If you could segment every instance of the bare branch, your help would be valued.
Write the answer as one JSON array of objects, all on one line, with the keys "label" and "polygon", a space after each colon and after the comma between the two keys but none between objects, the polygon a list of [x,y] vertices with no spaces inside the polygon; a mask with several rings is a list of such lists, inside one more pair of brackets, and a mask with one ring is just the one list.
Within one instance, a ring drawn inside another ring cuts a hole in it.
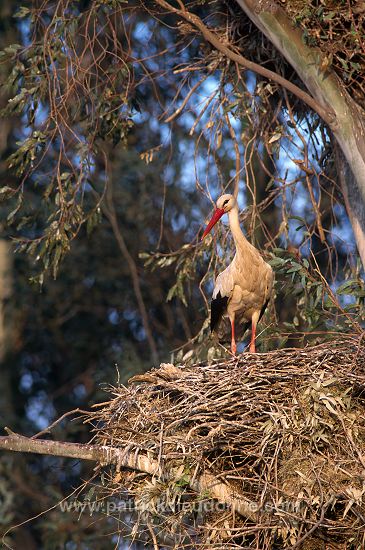
[{"label": "bare branch", "polygon": [[102,463],[106,462],[106,453],[105,448],[92,445],[54,441],[41,439],[31,439],[11,432],[8,436],[0,436],[0,448],[12,451],[32,453],[73,458],[96,461]]},{"label": "bare branch", "polygon": [[234,145],[235,155],[235,180],[233,196],[237,199],[239,191],[239,184],[241,169],[240,153],[239,148],[238,142],[235,131],[232,126],[229,119],[228,113],[226,113],[225,118],[228,128],[230,135]]},{"label": "bare branch", "polygon": [[[64,442],[39,439],[31,439],[11,432],[9,436],[0,436],[0,448],[11,451],[33,453],[95,461],[102,465],[115,464],[118,469],[126,468],[140,471],[154,476],[160,472],[159,460],[136,452],[135,446],[130,445],[124,448]],[[210,497],[230,506],[234,511],[243,516],[254,521],[257,514],[257,505],[245,498],[237,495],[232,488],[218,480],[215,476],[205,473],[200,476],[190,476],[188,480],[191,489],[199,493],[203,492],[210,495]],[[178,468],[175,467],[164,473],[169,479],[174,479]]]},{"label": "bare branch", "polygon": [[177,9],[164,0],[155,0],[157,4],[169,11],[178,15],[199,29],[205,39],[213,46],[222,53],[229,59],[241,66],[273,81],[277,83],[298,97],[316,112],[329,126],[335,122],[335,112],[330,108],[325,109],[309,94],[297,86],[276,73],[267,69],[264,67],[245,58],[241,55],[231,50],[227,45],[223,44],[218,35],[209,29],[198,16],[184,9]]}]

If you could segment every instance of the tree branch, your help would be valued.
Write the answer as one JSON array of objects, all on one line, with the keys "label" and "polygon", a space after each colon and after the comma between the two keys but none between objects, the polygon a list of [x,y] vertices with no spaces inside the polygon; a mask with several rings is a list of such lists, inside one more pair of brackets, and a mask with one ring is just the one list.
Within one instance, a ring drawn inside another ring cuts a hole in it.
[{"label": "tree branch", "polygon": [[329,126],[335,122],[335,113],[330,107],[324,108],[313,97],[303,90],[280,75],[264,67],[245,58],[241,55],[231,50],[229,47],[222,43],[218,35],[209,29],[198,16],[188,11],[183,7],[180,1],[181,9],[176,8],[164,0],[155,0],[156,3],[168,11],[176,14],[183,18],[198,29],[206,40],[215,48],[224,54],[227,58],[241,66],[277,83],[295,95],[315,111]]},{"label": "tree branch", "polygon": [[105,459],[104,456],[105,452],[103,447],[92,445],[54,441],[41,439],[31,439],[11,432],[8,436],[0,436],[0,448],[12,451],[32,453],[73,458],[78,458],[84,460],[90,460],[104,463]]},{"label": "tree branch", "polygon": [[[176,479],[179,467],[174,467],[169,470],[161,471],[158,459],[136,452],[136,446],[132,445],[122,448],[46,440],[29,438],[10,432],[9,436],[0,436],[0,448],[11,451],[33,453],[94,461],[103,466],[111,464],[115,464],[118,470],[128,468],[152,475],[163,475],[169,479]],[[230,487],[209,473],[205,472],[199,476],[189,476],[188,481],[190,488],[200,494],[204,492],[213,498],[231,507],[235,512],[252,521],[256,521],[258,507],[256,503],[252,502],[238,494]]]}]

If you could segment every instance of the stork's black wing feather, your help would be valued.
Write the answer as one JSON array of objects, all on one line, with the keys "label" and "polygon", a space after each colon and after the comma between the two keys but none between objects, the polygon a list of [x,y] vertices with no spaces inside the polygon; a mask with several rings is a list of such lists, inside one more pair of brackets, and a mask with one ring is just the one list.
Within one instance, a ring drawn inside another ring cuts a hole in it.
[{"label": "stork's black wing feather", "polygon": [[214,331],[217,327],[221,319],[227,308],[228,301],[228,297],[222,297],[219,291],[217,297],[212,300],[211,305],[211,316],[210,325],[211,331]]}]

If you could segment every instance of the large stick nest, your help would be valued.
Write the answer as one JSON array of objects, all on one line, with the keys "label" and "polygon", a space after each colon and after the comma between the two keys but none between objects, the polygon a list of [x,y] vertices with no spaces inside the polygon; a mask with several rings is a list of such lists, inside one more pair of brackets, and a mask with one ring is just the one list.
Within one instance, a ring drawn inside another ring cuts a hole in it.
[{"label": "large stick nest", "polygon": [[132,378],[128,387],[112,388],[113,399],[89,418],[96,426],[96,440],[99,444],[125,448],[148,461],[149,474],[133,471],[112,471],[105,488],[107,497],[130,499],[135,509],[134,536],[147,526],[152,541],[164,540],[164,547],[281,549],[286,548],[320,549],[335,548],[365,548],[365,392],[365,349],[360,338],[347,338],[303,349],[290,349],[261,354],[244,354],[225,362],[202,363],[187,367],[164,364],[149,373]]}]

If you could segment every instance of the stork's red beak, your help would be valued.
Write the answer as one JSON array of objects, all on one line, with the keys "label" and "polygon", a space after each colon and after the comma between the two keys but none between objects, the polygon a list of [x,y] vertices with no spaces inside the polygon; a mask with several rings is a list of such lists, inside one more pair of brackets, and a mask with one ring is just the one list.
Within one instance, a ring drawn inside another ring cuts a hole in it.
[{"label": "stork's red beak", "polygon": [[203,240],[213,227],[225,213],[224,209],[221,209],[217,208],[214,212],[212,217],[205,230],[202,236],[202,240]]}]

